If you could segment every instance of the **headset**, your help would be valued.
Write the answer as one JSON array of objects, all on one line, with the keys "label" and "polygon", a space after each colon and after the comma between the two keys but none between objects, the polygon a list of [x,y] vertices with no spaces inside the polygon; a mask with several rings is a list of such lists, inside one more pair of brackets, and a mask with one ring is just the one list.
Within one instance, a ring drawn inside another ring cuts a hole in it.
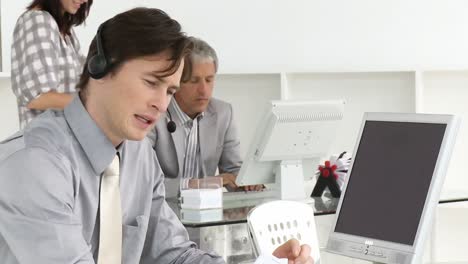
[{"label": "headset", "polygon": [[87,64],[87,69],[90,76],[94,79],[99,79],[103,78],[108,72],[109,70],[109,66],[103,49],[101,36],[101,32],[105,23],[102,23],[99,27],[95,36],[97,49],[97,54],[93,55],[89,60]]}]

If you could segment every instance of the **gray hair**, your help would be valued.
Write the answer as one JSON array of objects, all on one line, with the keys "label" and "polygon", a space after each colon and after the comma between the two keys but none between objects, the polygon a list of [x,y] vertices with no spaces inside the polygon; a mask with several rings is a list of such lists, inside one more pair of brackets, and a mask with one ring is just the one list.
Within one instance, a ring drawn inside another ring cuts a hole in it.
[{"label": "gray hair", "polygon": [[193,64],[207,62],[214,62],[215,72],[217,72],[218,68],[218,60],[217,55],[214,49],[205,41],[195,37],[188,37],[193,46],[193,48],[189,55],[185,59],[185,64],[181,78],[182,82],[187,82],[191,79]]}]

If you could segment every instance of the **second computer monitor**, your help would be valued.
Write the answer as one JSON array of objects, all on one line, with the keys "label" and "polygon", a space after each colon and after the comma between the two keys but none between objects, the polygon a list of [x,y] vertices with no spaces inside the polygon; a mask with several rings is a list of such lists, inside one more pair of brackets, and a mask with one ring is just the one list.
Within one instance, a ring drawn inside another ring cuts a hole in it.
[{"label": "second computer monitor", "polygon": [[236,181],[239,186],[249,185],[275,183],[279,198],[296,200],[305,198],[302,169],[302,160],[324,158],[329,152],[330,147],[336,136],[339,124],[343,117],[344,100],[324,101],[271,101],[258,124],[254,137],[251,143]]}]

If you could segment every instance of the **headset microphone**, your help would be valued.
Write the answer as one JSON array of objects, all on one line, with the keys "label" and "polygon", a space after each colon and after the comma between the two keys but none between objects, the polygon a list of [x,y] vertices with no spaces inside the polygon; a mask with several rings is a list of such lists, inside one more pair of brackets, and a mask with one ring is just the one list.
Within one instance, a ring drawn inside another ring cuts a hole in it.
[{"label": "headset microphone", "polygon": [[167,110],[167,113],[169,118],[169,122],[167,122],[167,130],[171,133],[175,132],[176,130],[176,123],[173,121],[169,110]]}]

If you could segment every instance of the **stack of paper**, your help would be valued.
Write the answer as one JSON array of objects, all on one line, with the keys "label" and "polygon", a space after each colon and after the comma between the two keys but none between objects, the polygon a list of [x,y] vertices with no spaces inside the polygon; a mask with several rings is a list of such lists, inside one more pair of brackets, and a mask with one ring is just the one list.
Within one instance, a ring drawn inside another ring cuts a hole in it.
[{"label": "stack of paper", "polygon": [[218,208],[222,208],[223,204],[222,192],[222,188],[215,188],[213,189],[187,189],[181,190],[181,208],[190,209],[203,209]]},{"label": "stack of paper", "polygon": [[206,209],[202,210],[186,209],[181,209],[180,212],[180,216],[182,221],[199,222],[209,222],[222,221],[223,219],[223,209],[219,208],[215,208],[217,209]]},{"label": "stack of paper", "polygon": [[257,259],[254,264],[288,264],[288,259],[280,259],[275,257],[271,255],[265,255],[261,254]]}]

